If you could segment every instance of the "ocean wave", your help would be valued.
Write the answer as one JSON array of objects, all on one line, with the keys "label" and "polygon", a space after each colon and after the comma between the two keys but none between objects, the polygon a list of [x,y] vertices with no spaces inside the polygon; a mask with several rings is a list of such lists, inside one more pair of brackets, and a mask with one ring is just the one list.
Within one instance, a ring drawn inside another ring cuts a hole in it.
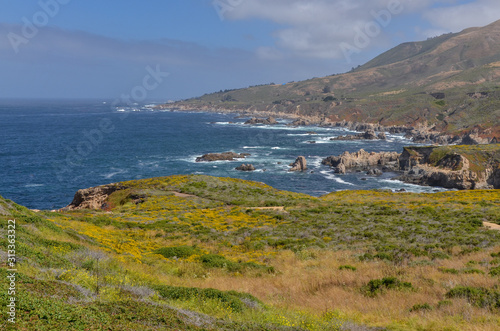
[{"label": "ocean wave", "polygon": [[115,176],[123,173],[127,173],[128,171],[124,169],[110,169],[114,171],[109,173],[100,175],[106,179],[110,179]]},{"label": "ocean wave", "polygon": [[391,184],[391,186],[386,186],[380,188],[383,189],[388,189],[392,190],[399,189],[404,189],[409,192],[414,193],[428,193],[443,192],[450,191],[450,189],[439,187],[433,187],[407,183],[396,179],[379,179],[375,178],[378,182],[387,184]]},{"label": "ocean wave", "polygon": [[355,186],[354,184],[349,182],[345,181],[337,176],[327,171],[320,171],[320,175],[321,173],[325,178],[336,181],[337,183],[351,186]]}]

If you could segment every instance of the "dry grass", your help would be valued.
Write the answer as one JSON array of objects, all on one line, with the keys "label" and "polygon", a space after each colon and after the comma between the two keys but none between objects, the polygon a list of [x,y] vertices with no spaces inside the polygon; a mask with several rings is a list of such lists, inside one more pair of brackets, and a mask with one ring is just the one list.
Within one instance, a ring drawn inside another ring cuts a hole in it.
[{"label": "dry grass", "polygon": [[[358,323],[404,330],[498,330],[500,326],[500,317],[497,312],[473,307],[464,300],[453,300],[451,305],[438,308],[438,303],[444,299],[447,291],[458,285],[491,288],[498,284],[498,280],[486,274],[449,274],[439,271],[439,267],[463,269],[469,261],[492,260],[488,252],[477,253],[450,260],[442,260],[432,266],[396,266],[383,262],[360,262],[349,252],[317,252],[314,259],[302,260],[294,253],[289,251],[280,253],[270,262],[279,272],[275,275],[268,275],[260,277],[250,277],[243,275],[237,277],[221,272],[215,272],[205,278],[189,278],[182,281],[176,277],[167,280],[176,284],[224,290],[233,290],[250,293],[265,302],[284,309],[301,310],[318,313],[334,310],[341,311]],[[394,277],[413,284],[414,290],[390,290],[373,298],[365,296],[359,289],[373,279],[379,279],[384,277]],[[410,312],[411,306],[429,303],[434,309],[430,311]],[[339,270],[339,266],[346,264],[354,265],[358,270]]]}]

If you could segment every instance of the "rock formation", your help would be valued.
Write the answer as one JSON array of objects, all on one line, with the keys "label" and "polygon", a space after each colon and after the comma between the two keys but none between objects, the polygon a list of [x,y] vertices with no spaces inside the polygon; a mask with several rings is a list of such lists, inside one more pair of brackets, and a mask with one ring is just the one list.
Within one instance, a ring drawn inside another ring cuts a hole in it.
[{"label": "rock formation", "polygon": [[212,153],[206,154],[200,157],[196,158],[196,162],[203,162],[224,161],[233,161],[236,159],[243,159],[251,155],[247,153],[242,153],[240,154],[232,152],[225,152],[223,153]]},{"label": "rock formation", "polygon": [[[466,189],[483,189],[500,188],[500,147],[494,148],[495,145],[482,145],[475,148],[465,146],[435,147],[405,147],[399,161],[400,168],[406,172],[397,179],[410,183],[433,186],[439,186],[447,188]],[[485,146],[492,146],[486,152]]]},{"label": "rock formation", "polygon": [[262,125],[273,125],[278,124],[278,123],[274,117],[269,117],[266,119],[260,118],[256,118],[254,117],[244,123],[244,124],[251,125],[257,125],[261,124]]},{"label": "rock formation", "polygon": [[236,170],[243,171],[254,171],[256,170],[254,166],[251,164],[242,164],[242,165],[235,168]]},{"label": "rock formation", "polygon": [[289,165],[292,167],[289,171],[303,171],[307,170],[307,162],[304,156],[299,156],[294,162]]},{"label": "rock formation", "polygon": [[330,140],[334,141],[337,140],[369,140],[386,139],[386,135],[382,132],[377,135],[374,130],[369,129],[363,133],[362,133],[354,135],[348,135],[331,138]]},{"label": "rock formation", "polygon": [[369,153],[361,149],[360,151],[353,153],[345,152],[339,156],[332,156],[325,158],[322,162],[323,165],[327,165],[334,168],[335,172],[343,174],[349,171],[363,170],[366,171],[371,170],[375,168],[386,171],[394,171],[399,169],[398,159],[400,154],[396,152],[385,152],[377,153],[373,152]]},{"label": "rock formation", "polygon": [[110,185],[106,185],[85,189],[81,189],[77,191],[71,204],[64,208],[66,210],[93,209],[99,210],[100,209],[106,209],[106,201],[109,196],[114,192],[120,190],[126,189],[125,187],[113,184],[108,184]]}]

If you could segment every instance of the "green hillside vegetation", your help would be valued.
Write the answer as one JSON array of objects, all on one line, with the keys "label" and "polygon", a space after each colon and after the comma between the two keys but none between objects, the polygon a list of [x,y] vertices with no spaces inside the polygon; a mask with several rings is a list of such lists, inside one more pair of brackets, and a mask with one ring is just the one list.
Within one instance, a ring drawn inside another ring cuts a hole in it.
[{"label": "green hillside vegetation", "polygon": [[[500,325],[498,280],[500,264],[500,232],[486,229],[482,222],[500,223],[500,194],[498,190],[448,192],[432,194],[393,193],[386,191],[342,191],[317,198],[302,194],[276,190],[264,184],[236,179],[201,176],[173,176],[119,183],[123,189],[112,193],[107,202],[108,210],[81,210],[50,212],[35,212],[0,198],[0,221],[2,232],[7,233],[7,219],[16,219],[18,269],[17,329],[22,330],[137,330],[336,330],[341,328],[358,330],[363,325],[399,330],[460,330],[476,328],[494,331]],[[2,310],[2,329],[13,329]],[[0,294],[4,303],[9,298],[4,284]],[[7,276],[7,266],[3,263],[0,270],[1,278]],[[1,238],[2,252],[7,250],[6,235]]]},{"label": "green hillside vegetation", "polygon": [[207,109],[262,112],[283,115],[324,118],[334,121],[351,121],[377,123],[384,125],[433,126],[438,130],[454,134],[461,134],[476,129],[484,136],[500,138],[500,44],[496,37],[500,32],[500,20],[483,28],[468,29],[456,34],[448,34],[421,42],[405,43],[392,49],[350,72],[281,85],[272,84],[240,89],[222,91],[164,106],[185,109]]}]

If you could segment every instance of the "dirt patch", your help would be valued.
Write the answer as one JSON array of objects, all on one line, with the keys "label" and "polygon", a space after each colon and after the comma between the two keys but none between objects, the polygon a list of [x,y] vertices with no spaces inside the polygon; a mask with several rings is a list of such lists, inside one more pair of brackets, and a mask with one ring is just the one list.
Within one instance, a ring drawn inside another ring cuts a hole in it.
[{"label": "dirt patch", "polygon": [[186,194],[178,192],[173,191],[172,193],[177,197],[185,198],[192,197],[198,198],[198,197],[194,195]]},{"label": "dirt patch", "polygon": [[284,208],[286,207],[282,207],[283,206],[279,207],[251,207],[247,209],[262,210],[270,210],[279,211],[287,213],[287,212]]},{"label": "dirt patch", "polygon": [[496,230],[500,231],[500,225],[492,223],[487,222],[483,222],[483,225],[488,228],[492,230]]}]

